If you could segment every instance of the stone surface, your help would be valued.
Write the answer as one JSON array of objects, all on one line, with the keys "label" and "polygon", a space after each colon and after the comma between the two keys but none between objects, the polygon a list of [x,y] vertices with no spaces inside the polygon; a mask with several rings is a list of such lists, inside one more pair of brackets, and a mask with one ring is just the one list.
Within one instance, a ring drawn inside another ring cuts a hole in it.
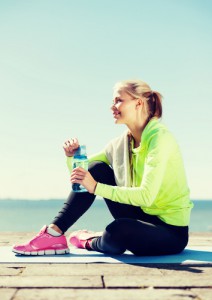
[{"label": "stone surface", "polygon": [[195,276],[178,274],[170,275],[173,273],[169,273],[171,274],[167,276],[152,276],[144,275],[140,276],[134,275],[128,275],[104,276],[104,283],[107,288],[118,288],[123,287],[127,288],[144,287],[167,288],[173,287],[176,288],[184,288],[201,287],[205,287],[212,288],[212,281],[211,276],[204,276],[204,277],[199,274],[195,274]]},{"label": "stone surface", "polygon": [[0,276],[11,275],[19,275],[22,271],[25,268],[22,268],[11,266],[0,265]]},{"label": "stone surface", "polygon": [[116,290],[112,289],[91,290],[63,289],[58,290],[56,289],[47,290],[33,289],[29,290],[23,289],[18,292],[13,300],[59,300],[92,300],[96,299],[107,300],[119,300],[117,299],[126,300],[139,300],[143,299],[154,300],[171,300],[169,299],[178,300],[189,300],[194,299],[199,300],[193,292],[189,291],[179,290],[143,289],[128,289],[130,290],[120,289]]},{"label": "stone surface", "polygon": [[198,265],[197,264],[191,265],[182,265],[178,264],[174,265],[166,264],[168,265],[158,265],[154,268],[152,265],[154,271],[160,272],[160,277],[157,272],[148,272],[150,270],[146,268],[147,272],[136,273],[134,275],[125,273],[121,275],[116,273],[116,276],[110,276],[105,274],[104,279],[104,283],[107,288],[115,288],[123,287],[127,288],[142,287],[161,287],[159,288],[167,287],[165,288],[174,287],[184,288],[201,287],[205,287],[212,288],[212,264]]},{"label": "stone surface", "polygon": [[201,300],[211,300],[212,298],[212,289],[206,289],[202,288],[204,289],[192,289],[191,292],[197,297],[199,297],[196,299]]},{"label": "stone surface", "polygon": [[98,275],[100,276],[105,275],[109,275],[114,274],[112,276],[125,274],[126,275],[143,274],[147,274],[148,276],[155,275],[162,275],[161,271],[157,268],[150,268],[138,265],[116,264],[54,264],[47,264],[43,265],[36,264],[30,265],[22,271],[22,276],[42,276],[44,275],[53,276],[56,274],[60,274],[61,276],[82,275],[90,276],[94,275]]},{"label": "stone surface", "polygon": [[[0,300],[77,300],[81,299],[91,300],[95,299],[108,300],[135,300],[139,299],[158,300],[189,300],[193,299],[200,300],[212,300],[212,264],[205,264],[201,263],[193,264],[147,264],[143,265],[117,264],[47,264],[28,264],[8,263],[6,264],[0,264]],[[7,246],[30,239],[35,233],[5,233],[0,233],[0,247]],[[212,246],[212,233],[195,233],[190,236],[189,246],[195,246],[208,247]]]},{"label": "stone surface", "polygon": [[62,276],[57,275],[53,276],[30,276],[26,277],[18,276],[1,276],[0,279],[0,287],[15,287],[19,288],[28,287],[39,287],[48,288],[57,287],[59,288],[64,287],[68,287],[89,288],[87,287],[94,288],[101,288],[103,287],[101,277],[99,276]]},{"label": "stone surface", "polygon": [[14,289],[13,289],[4,288],[0,289],[0,299],[3,300],[11,300],[13,297],[14,294],[15,296],[16,290]]}]

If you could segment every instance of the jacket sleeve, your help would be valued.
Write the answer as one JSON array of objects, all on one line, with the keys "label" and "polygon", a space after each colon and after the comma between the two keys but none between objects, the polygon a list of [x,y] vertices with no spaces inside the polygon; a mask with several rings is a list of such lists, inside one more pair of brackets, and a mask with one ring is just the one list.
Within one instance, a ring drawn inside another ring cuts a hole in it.
[{"label": "jacket sleeve", "polygon": [[150,207],[154,201],[160,189],[163,179],[166,168],[166,165],[169,158],[170,152],[172,145],[172,141],[167,134],[156,134],[152,136],[147,148],[147,152],[144,165],[144,170],[140,187],[127,187],[111,186],[99,183],[97,185],[95,192],[96,195],[113,200],[113,201],[136,206]]}]

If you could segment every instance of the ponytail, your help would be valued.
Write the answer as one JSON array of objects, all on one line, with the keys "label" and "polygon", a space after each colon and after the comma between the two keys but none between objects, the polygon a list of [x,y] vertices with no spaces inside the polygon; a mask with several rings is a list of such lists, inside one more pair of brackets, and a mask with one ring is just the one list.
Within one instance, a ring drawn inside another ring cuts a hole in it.
[{"label": "ponytail", "polygon": [[154,117],[161,118],[162,116],[162,96],[159,92],[153,91],[151,92],[147,92],[142,95],[146,98],[146,104],[147,112],[149,116],[149,120]]},{"label": "ponytail", "polygon": [[155,102],[154,112],[153,117],[161,118],[162,116],[162,95],[158,92],[153,91],[152,94],[152,101]]}]

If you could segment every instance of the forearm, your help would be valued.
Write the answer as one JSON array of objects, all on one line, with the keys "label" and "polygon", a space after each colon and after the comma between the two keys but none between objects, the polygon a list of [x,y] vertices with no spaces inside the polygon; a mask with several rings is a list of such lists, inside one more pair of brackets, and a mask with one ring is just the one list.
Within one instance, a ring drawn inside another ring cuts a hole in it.
[{"label": "forearm", "polygon": [[151,205],[154,200],[154,195],[148,191],[149,190],[141,187],[126,187],[112,186],[100,183],[98,183],[95,190],[95,195],[97,195],[111,200],[117,202],[125,204],[129,204],[135,206],[140,206],[147,207],[151,206]]}]

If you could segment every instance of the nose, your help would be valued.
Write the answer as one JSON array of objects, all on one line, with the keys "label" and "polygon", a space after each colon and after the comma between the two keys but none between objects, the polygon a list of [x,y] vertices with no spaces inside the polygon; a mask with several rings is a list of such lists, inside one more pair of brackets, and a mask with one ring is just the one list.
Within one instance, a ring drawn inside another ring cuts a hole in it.
[{"label": "nose", "polygon": [[116,108],[114,102],[110,108],[113,112]]}]

